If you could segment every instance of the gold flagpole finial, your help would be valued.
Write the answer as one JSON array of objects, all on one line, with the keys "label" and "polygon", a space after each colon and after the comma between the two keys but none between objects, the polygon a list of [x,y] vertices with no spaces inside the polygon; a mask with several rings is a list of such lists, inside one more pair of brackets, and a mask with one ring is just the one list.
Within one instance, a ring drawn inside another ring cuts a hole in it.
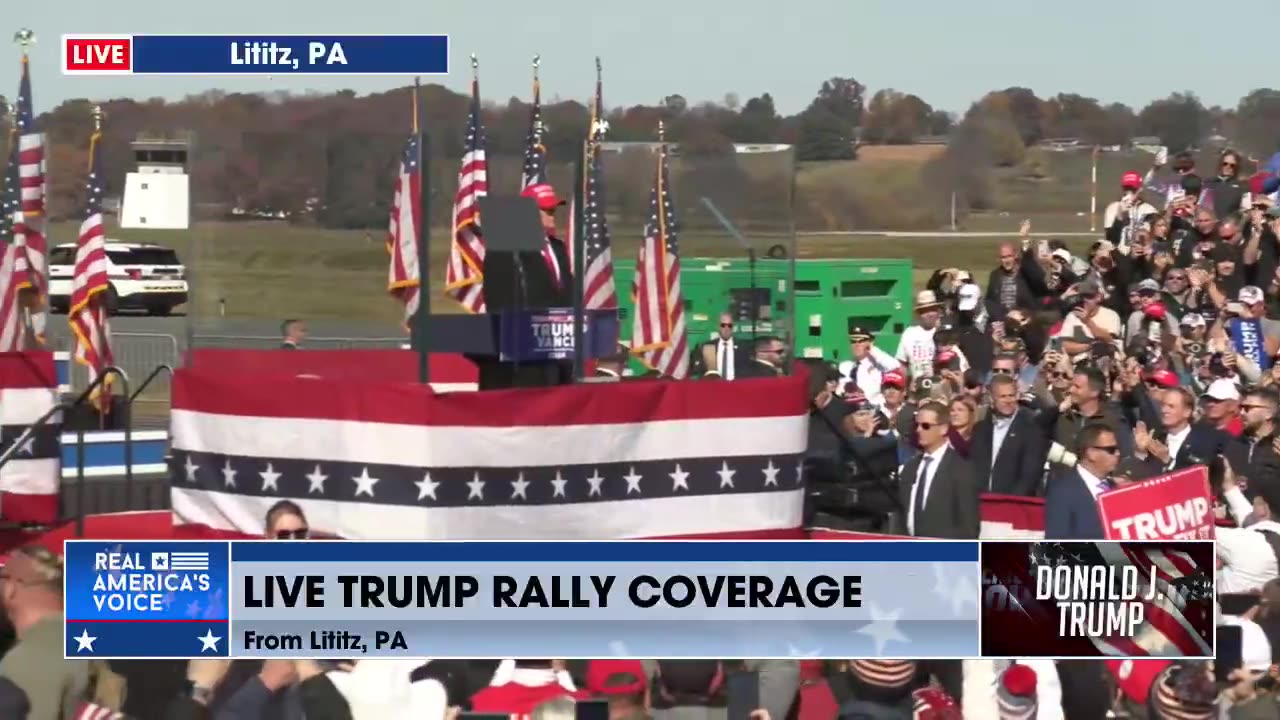
[{"label": "gold flagpole finial", "polygon": [[412,130],[416,135],[419,131],[419,93],[421,82],[420,76],[415,76],[413,88],[411,92],[412,116]]},{"label": "gold flagpole finial", "polygon": [[24,55],[27,53],[27,48],[36,42],[36,36],[33,30],[26,27],[15,32],[13,36],[13,42],[21,47]]},{"label": "gold flagpole finial", "polygon": [[658,137],[660,143],[665,143],[665,123],[663,120],[659,120],[657,129]]},{"label": "gold flagpole finial", "polygon": [[95,131],[101,131],[103,119],[104,119],[105,113],[100,105],[95,105],[92,109],[91,114],[93,118]]}]

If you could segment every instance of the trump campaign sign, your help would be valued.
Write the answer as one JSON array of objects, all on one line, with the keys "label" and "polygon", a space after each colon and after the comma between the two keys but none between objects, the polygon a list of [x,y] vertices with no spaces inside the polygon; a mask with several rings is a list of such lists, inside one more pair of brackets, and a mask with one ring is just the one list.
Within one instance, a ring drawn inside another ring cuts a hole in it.
[{"label": "trump campaign sign", "polygon": [[1099,511],[1107,540],[1212,539],[1214,535],[1214,520],[1212,499],[1206,466],[1196,466],[1152,478],[1143,482],[1105,492],[1098,497]]}]

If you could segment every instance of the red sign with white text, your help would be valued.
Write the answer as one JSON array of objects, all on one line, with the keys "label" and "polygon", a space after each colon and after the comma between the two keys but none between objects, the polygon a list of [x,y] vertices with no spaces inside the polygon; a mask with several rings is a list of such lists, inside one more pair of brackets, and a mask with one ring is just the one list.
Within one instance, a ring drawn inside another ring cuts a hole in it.
[{"label": "red sign with white text", "polygon": [[1213,539],[1215,526],[1208,470],[1205,466],[1196,466],[1152,478],[1143,482],[1106,492],[1098,496],[1098,505],[1106,540]]},{"label": "red sign with white text", "polygon": [[63,49],[63,74],[112,74],[129,73],[132,69],[132,36],[88,35],[82,36],[66,35],[62,37]]}]

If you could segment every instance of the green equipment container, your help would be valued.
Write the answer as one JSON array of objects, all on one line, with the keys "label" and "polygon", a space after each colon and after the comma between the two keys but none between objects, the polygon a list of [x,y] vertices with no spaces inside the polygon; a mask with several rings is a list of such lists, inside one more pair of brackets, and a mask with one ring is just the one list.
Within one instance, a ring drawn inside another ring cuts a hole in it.
[{"label": "green equipment container", "polygon": [[[747,259],[682,258],[682,290],[685,298],[689,345],[691,349],[717,335],[719,314],[727,310],[734,315],[738,340],[750,340],[753,334],[782,336],[793,348],[797,357],[822,358],[837,361],[848,358],[848,332],[857,325],[877,334],[877,345],[888,352],[895,352],[901,336],[912,318],[912,266],[909,259],[811,259],[794,261],[795,283],[791,289],[789,260],[763,259],[757,261],[753,294],[752,272]],[[620,305],[621,335],[624,340],[630,339],[634,312],[630,292],[636,264],[630,260],[615,262],[615,278]],[[758,304],[759,314],[753,330],[752,311]]]}]

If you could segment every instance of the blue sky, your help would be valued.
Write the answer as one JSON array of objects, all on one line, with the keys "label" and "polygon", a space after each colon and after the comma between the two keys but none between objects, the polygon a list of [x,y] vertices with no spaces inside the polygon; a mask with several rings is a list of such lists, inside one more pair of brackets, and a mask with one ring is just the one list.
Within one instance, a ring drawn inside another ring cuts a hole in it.
[{"label": "blue sky", "polygon": [[[36,107],[41,112],[68,98],[173,97],[214,88],[243,91],[352,89],[363,93],[408,84],[408,77],[261,78],[65,77],[59,74],[58,36],[64,33],[380,33],[446,33],[451,35],[454,73],[442,81],[456,90],[467,88],[469,53],[480,55],[482,91],[490,101],[529,95],[531,55],[541,53],[544,97],[586,98],[592,90],[596,54],[604,60],[606,105],[654,104],[667,94],[680,93],[693,102],[770,92],[784,114],[801,110],[828,76],[849,74],[874,90],[887,87],[918,94],[936,107],[959,112],[988,90],[1021,84],[1043,96],[1075,92],[1139,107],[1172,91],[1192,89],[1208,104],[1234,105],[1248,90],[1279,83],[1274,53],[1253,48],[1275,47],[1280,3],[1254,3],[1241,16],[1204,0],[1169,0],[1130,5],[1092,0],[1066,2],[987,0],[975,3],[832,0],[702,0],[650,0],[628,3],[579,0],[450,0],[446,2],[386,0],[222,0],[176,3],[171,0],[42,0],[8,13],[43,39],[32,49]],[[1209,33],[1225,33],[1229,39],[1216,41]],[[19,52],[9,47],[15,67]]]}]

